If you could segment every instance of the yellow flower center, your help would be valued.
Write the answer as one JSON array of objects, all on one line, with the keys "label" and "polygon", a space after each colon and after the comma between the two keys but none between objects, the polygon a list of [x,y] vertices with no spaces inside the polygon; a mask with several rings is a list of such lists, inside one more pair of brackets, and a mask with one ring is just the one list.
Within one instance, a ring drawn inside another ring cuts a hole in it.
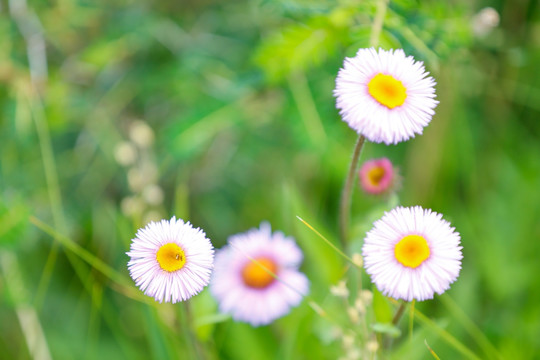
[{"label": "yellow flower center", "polygon": [[424,237],[417,235],[408,235],[403,238],[395,245],[394,252],[395,258],[403,265],[411,268],[415,268],[422,264],[430,255],[430,250],[426,240]]},{"label": "yellow flower center", "polygon": [[381,104],[391,109],[403,105],[407,96],[405,87],[402,82],[390,75],[386,75],[379,73],[372,78],[368,84],[368,91],[373,98]]},{"label": "yellow flower center", "polygon": [[367,176],[368,179],[371,184],[375,186],[378,186],[385,174],[385,171],[383,167],[379,166],[374,167],[368,171]]},{"label": "yellow flower center", "polygon": [[251,261],[245,265],[242,271],[242,277],[245,284],[250,287],[254,288],[261,289],[266,287],[275,281],[275,279],[267,270],[276,275],[277,267],[276,263],[272,260],[265,257],[261,257],[254,260],[258,262]]},{"label": "yellow flower center", "polygon": [[177,244],[173,243],[168,243],[161,246],[157,252],[156,257],[159,264],[162,269],[169,272],[173,272],[179,270],[183,268],[186,262],[186,257],[184,251]]}]

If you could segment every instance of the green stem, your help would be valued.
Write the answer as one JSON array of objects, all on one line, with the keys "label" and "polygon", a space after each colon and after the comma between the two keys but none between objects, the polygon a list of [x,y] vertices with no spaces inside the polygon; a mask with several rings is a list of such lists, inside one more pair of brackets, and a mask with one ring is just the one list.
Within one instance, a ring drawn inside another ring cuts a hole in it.
[{"label": "green stem", "polygon": [[392,323],[395,327],[397,325],[400,319],[404,312],[407,302],[403,301],[404,302],[401,302],[400,306],[397,311],[392,321]]},{"label": "green stem", "polygon": [[[392,320],[392,325],[396,327],[403,314],[407,303],[406,301],[402,301],[397,311]],[[388,337],[387,337],[384,342],[383,344],[386,349],[390,348],[392,344],[393,340],[392,338]]]},{"label": "green stem", "polygon": [[185,302],[184,305],[182,317],[183,323],[184,332],[186,336],[185,338],[191,345],[191,351],[196,359],[201,360],[207,359],[204,348],[195,332],[195,327],[194,320],[191,308],[189,302]]},{"label": "green stem", "polygon": [[358,165],[358,161],[366,138],[361,134],[356,143],[353,153],[348,173],[342,194],[340,203],[339,220],[340,233],[342,245],[345,249],[348,239],[348,230],[350,213],[351,201],[353,190],[353,185]]},{"label": "green stem", "polygon": [[409,340],[412,341],[413,332],[414,320],[415,301],[417,300],[413,299],[409,310]]}]

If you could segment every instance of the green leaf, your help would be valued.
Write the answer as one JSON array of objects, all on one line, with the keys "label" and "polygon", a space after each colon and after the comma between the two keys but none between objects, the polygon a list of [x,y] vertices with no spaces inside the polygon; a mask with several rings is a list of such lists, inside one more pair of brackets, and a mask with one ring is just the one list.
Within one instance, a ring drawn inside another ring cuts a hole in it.
[{"label": "green leaf", "polygon": [[200,340],[205,341],[209,340],[215,326],[215,324],[226,320],[230,317],[228,315],[218,314],[216,313],[217,309],[217,305],[215,301],[208,290],[206,289],[190,300],[191,311],[194,318],[194,329],[197,336]]},{"label": "green leaf", "polygon": [[376,323],[371,326],[373,330],[374,331],[378,333],[385,334],[386,334],[393,337],[399,337],[401,334],[401,330],[395,326],[390,323]]},{"label": "green leaf", "polygon": [[375,314],[376,321],[379,323],[391,323],[393,316],[392,312],[392,308],[388,301],[386,297],[381,294],[376,288],[377,287],[373,286],[373,307]]},{"label": "green leaf", "polygon": [[328,16],[315,16],[303,23],[297,23],[287,26],[281,31],[270,35],[257,50],[254,60],[264,71],[268,79],[272,82],[280,81],[298,71],[305,71],[325,61],[329,55],[335,53],[337,48],[348,38],[348,30],[355,12],[348,8],[338,8]]},{"label": "green leaf", "polygon": [[0,202],[0,247],[7,247],[9,248],[16,247],[20,240],[23,239],[28,227],[28,220],[30,213],[29,208],[21,202],[14,203],[8,208],[4,202]]}]

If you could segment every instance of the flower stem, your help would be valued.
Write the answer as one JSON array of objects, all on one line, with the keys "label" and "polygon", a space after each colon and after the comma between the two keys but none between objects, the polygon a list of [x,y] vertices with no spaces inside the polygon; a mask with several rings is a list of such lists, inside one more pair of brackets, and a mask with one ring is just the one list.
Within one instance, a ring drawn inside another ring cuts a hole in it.
[{"label": "flower stem", "polygon": [[[397,311],[392,320],[392,325],[396,327],[404,312],[407,303],[406,301],[402,301]],[[393,339],[390,337],[386,337],[382,342],[384,348],[389,349],[392,345]]]},{"label": "flower stem", "polygon": [[409,310],[409,340],[412,341],[413,332],[414,318],[415,301],[417,300],[413,299]]},{"label": "flower stem", "polygon": [[[186,346],[191,354],[191,358],[202,360],[207,359],[203,344],[202,345],[200,341],[195,332],[194,320],[190,304],[186,301],[180,309],[181,313],[180,319],[182,328],[184,333],[184,339],[186,342]],[[190,348],[189,343],[191,346]]]},{"label": "flower stem", "polygon": [[401,302],[400,306],[397,311],[392,321],[392,324],[396,326],[399,321],[404,312],[407,302],[403,301],[404,302]]},{"label": "flower stem", "polygon": [[339,221],[341,241],[344,249],[348,240],[348,231],[351,202],[351,198],[353,191],[353,185],[358,165],[359,157],[365,141],[365,136],[360,135],[356,143],[349,168],[349,170],[342,193],[340,202]]}]

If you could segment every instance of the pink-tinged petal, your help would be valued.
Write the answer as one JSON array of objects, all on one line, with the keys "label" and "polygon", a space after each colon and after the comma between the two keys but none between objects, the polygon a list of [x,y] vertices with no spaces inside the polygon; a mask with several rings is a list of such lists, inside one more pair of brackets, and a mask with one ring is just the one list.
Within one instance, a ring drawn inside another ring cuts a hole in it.
[{"label": "pink-tinged petal", "polygon": [[[385,295],[398,299],[409,301],[415,299],[419,301],[432,299],[435,293],[440,294],[446,291],[457,278],[460,272],[462,255],[460,243],[460,236],[448,222],[442,219],[442,215],[417,206],[409,208],[398,207],[388,212],[380,219],[375,222],[373,228],[366,234],[362,251],[366,271],[379,290]],[[418,266],[413,268],[402,264],[397,259],[394,251],[396,244],[409,235],[417,235],[424,238],[429,248],[429,256]]]},{"label": "pink-tinged petal", "polygon": [[[130,258],[128,269],[132,278],[137,286],[147,295],[153,297],[159,302],[170,302],[174,303],[186,300],[199,293],[209,283],[214,261],[214,250],[212,244],[201,229],[195,228],[188,222],[173,217],[169,220],[163,220],[159,222],[151,222],[145,228],[139,229],[131,244],[130,251],[126,253]],[[156,256],[161,246],[170,243],[174,243],[183,250],[186,258],[185,264],[181,269],[171,272],[165,270],[161,268]]]}]

